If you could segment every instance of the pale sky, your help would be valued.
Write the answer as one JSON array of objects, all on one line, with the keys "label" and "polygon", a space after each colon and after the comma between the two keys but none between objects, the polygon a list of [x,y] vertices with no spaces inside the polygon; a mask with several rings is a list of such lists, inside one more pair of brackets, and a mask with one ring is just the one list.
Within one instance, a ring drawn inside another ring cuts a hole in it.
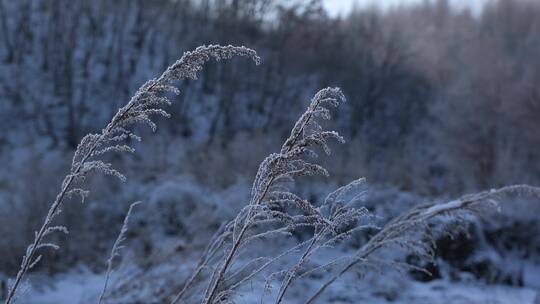
[{"label": "pale sky", "polygon": [[[419,2],[424,0],[324,0],[324,3],[330,14],[334,16],[340,13],[344,13],[348,12],[355,2],[361,7],[370,6],[374,4],[383,8],[386,8],[403,4]],[[490,0],[449,0],[452,5],[459,9],[468,8],[473,12],[478,12],[482,6],[482,4]]]}]

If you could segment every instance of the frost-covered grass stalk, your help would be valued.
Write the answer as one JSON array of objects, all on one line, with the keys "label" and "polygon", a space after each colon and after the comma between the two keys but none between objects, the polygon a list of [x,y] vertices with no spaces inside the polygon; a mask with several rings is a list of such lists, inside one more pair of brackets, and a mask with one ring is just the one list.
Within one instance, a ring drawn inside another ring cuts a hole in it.
[{"label": "frost-covered grass stalk", "polygon": [[[317,224],[322,218],[317,210],[308,202],[285,189],[279,189],[280,182],[304,175],[328,175],[327,170],[317,164],[306,161],[304,155],[314,155],[313,147],[321,146],[329,154],[328,139],[344,140],[335,131],[326,131],[317,123],[317,118],[330,119],[330,111],[326,106],[336,106],[345,99],[341,91],[336,88],[327,88],[318,92],[312,100],[307,110],[296,123],[289,137],[283,145],[280,153],[271,154],[261,164],[252,187],[250,200],[248,204],[238,215],[230,226],[231,244],[222,260],[215,269],[205,293],[205,298],[203,303],[208,304],[227,298],[235,285],[225,286],[227,273],[241,248],[255,238],[259,238],[274,233],[288,233],[298,225],[308,226]],[[288,223],[285,227],[268,230],[261,233],[249,236],[248,231],[255,226],[263,224],[267,225],[272,222]],[[281,204],[293,204],[308,214],[295,217],[274,208]],[[251,265],[250,261],[247,265]]]},{"label": "frost-covered grass stalk", "polygon": [[59,192],[51,205],[42,225],[35,234],[34,242],[28,246],[15,280],[8,293],[6,304],[12,303],[19,287],[26,273],[40,261],[42,255],[37,255],[38,250],[45,248],[58,249],[57,245],[44,241],[45,237],[56,231],[67,233],[66,227],[52,225],[54,218],[59,214],[66,199],[73,196],[79,196],[83,199],[88,195],[88,191],[80,187],[88,173],[96,171],[117,177],[122,181],[126,179],[122,173],[113,168],[111,164],[99,159],[103,154],[114,151],[121,152],[133,152],[134,148],[125,143],[126,139],[141,140],[129,129],[134,125],[140,123],[149,125],[154,131],[157,127],[152,117],[159,116],[169,117],[169,115],[162,107],[172,103],[166,94],[170,93],[179,94],[177,88],[172,85],[179,80],[187,78],[195,79],[203,64],[213,58],[217,60],[228,59],[237,56],[243,56],[251,58],[259,65],[260,60],[255,51],[245,47],[211,45],[199,47],[193,51],[184,53],[183,57],[167,68],[159,78],[151,80],[142,85],[128,103],[117,112],[105,128],[100,133],[86,135],[81,141],[73,157],[71,169],[63,181]]},{"label": "frost-covered grass stalk", "polygon": [[[332,245],[349,236],[356,230],[366,226],[358,225],[367,214],[367,210],[363,208],[355,208],[351,205],[362,195],[357,190],[363,183],[363,178],[333,192],[320,207],[291,192],[287,187],[296,177],[314,175],[328,175],[328,170],[310,160],[316,157],[315,149],[320,148],[326,153],[330,155],[329,140],[334,139],[340,142],[345,141],[336,131],[325,131],[318,121],[331,119],[329,107],[336,107],[346,99],[339,88],[327,88],[318,92],[312,99],[306,111],[295,124],[290,135],[285,141],[279,153],[272,153],[261,163],[253,184],[249,202],[237,215],[234,219],[224,225],[212,239],[193,273],[184,284],[182,289],[171,302],[176,303],[185,298],[198,276],[202,276],[204,270],[209,270],[209,277],[204,294],[199,300],[206,304],[225,301],[231,298],[235,291],[244,284],[282,261],[284,257],[305,250],[297,264],[288,269],[286,263],[278,266],[279,271],[267,274],[270,279],[286,274],[283,280],[277,302],[282,302],[288,288],[297,276],[297,271],[318,249]],[[289,236],[300,229],[313,231],[313,235],[308,240],[265,256],[258,256],[240,260],[239,256],[246,253],[249,245],[257,241],[282,236]],[[191,291],[197,296],[197,292]]]},{"label": "frost-covered grass stalk", "polygon": [[367,209],[363,208],[355,208],[354,206],[363,196],[365,179],[361,178],[352,182],[345,186],[339,188],[327,196],[322,206],[318,208],[321,214],[328,213],[322,225],[317,226],[309,242],[302,255],[294,265],[284,272],[285,276],[278,291],[276,303],[282,303],[288,289],[296,279],[303,277],[311,273],[329,268],[336,264],[342,262],[349,257],[335,257],[325,264],[306,270],[306,264],[314,254],[321,249],[331,247],[335,244],[344,240],[351,236],[355,232],[367,228],[374,227],[368,223],[364,225],[360,220],[371,217]]},{"label": "frost-covered grass stalk", "polygon": [[[263,161],[255,178],[251,192],[251,198],[248,206],[241,211],[235,219],[232,227],[232,245],[212,276],[205,297],[204,303],[208,304],[213,302],[220,292],[224,298],[227,294],[227,289],[222,290],[226,274],[231,264],[244,243],[247,230],[261,221],[272,221],[280,216],[289,217],[289,215],[278,211],[274,211],[269,208],[271,203],[291,202],[298,205],[315,216],[317,212],[309,203],[289,192],[283,192],[277,189],[273,190],[271,188],[282,180],[304,175],[329,174],[322,166],[305,161],[302,156],[309,153],[314,153],[311,146],[323,146],[328,151],[327,139],[332,138],[343,140],[336,132],[323,131],[316,119],[317,117],[330,118],[329,110],[325,108],[326,104],[336,106],[345,98],[339,89],[327,88],[317,93],[313,99],[307,110],[297,122],[288,138],[283,145],[280,152],[272,154]],[[274,229],[263,233],[274,233]],[[267,195],[271,199],[265,202]],[[276,230],[277,233],[286,231]],[[290,224],[295,224],[293,220]]]},{"label": "frost-covered grass stalk", "polygon": [[458,199],[442,204],[434,204],[416,207],[400,215],[388,223],[375,235],[356,252],[355,256],[325,283],[310,297],[306,304],[313,304],[329,286],[346,273],[356,267],[373,263],[385,263],[395,267],[409,267],[429,273],[426,269],[419,268],[413,265],[393,263],[392,261],[381,261],[371,257],[380,249],[392,246],[404,250],[408,253],[434,261],[434,227],[429,225],[436,218],[441,218],[459,225],[448,225],[448,223],[442,223],[442,232],[453,235],[465,228],[467,220],[466,214],[473,213],[486,206],[497,206],[500,202],[502,197],[509,194],[526,195],[534,197],[540,197],[540,188],[527,185],[512,185],[473,194],[466,195]]},{"label": "frost-covered grass stalk", "polygon": [[129,220],[135,206],[141,203],[137,202],[131,204],[125,217],[119,234],[113,245],[109,258],[107,261],[107,268],[104,285],[101,293],[99,297],[99,304],[103,303],[106,293],[108,285],[113,268],[113,262],[115,258],[120,256],[120,252],[123,247],[125,247],[121,244],[125,241],[128,228]]}]

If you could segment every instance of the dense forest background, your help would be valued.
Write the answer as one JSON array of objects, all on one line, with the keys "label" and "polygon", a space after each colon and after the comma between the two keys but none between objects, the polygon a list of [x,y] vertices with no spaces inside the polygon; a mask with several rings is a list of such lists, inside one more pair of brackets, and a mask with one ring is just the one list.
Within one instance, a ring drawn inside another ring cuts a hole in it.
[{"label": "dense forest background", "polygon": [[[456,9],[446,0],[429,1],[386,9],[357,7],[344,16],[331,17],[318,0],[154,0],[76,1],[0,0],[0,163],[0,213],[1,249],[0,272],[13,274],[19,264],[19,258],[55,194],[77,143],[88,132],[98,132],[143,82],[157,75],[186,51],[202,44],[241,44],[257,50],[263,61],[259,67],[242,60],[208,64],[198,80],[181,83],[181,94],[170,107],[173,119],[161,122],[157,134],[147,138],[135,155],[113,159],[128,175],[128,185],[105,179],[92,180],[93,193],[85,205],[73,204],[61,216],[73,232],[69,237],[60,237],[66,248],[47,257],[43,267],[52,273],[81,262],[96,264],[110,246],[128,204],[136,200],[163,201],[153,189],[174,188],[169,182],[176,179],[199,188],[180,192],[188,207],[165,207],[140,227],[148,227],[159,220],[164,233],[188,238],[193,228],[175,217],[167,218],[169,208],[196,209],[202,193],[219,192],[224,202],[242,203],[223,194],[232,193],[252,179],[263,156],[275,151],[316,90],[326,86],[340,86],[348,99],[334,122],[349,143],[336,150],[330,178],[336,185],[363,175],[373,185],[384,185],[425,198],[444,197],[516,183],[540,185],[540,1],[501,0],[488,2],[478,14]],[[141,252],[152,252],[157,245],[148,240],[141,243]],[[227,218],[229,211],[219,211],[217,218]]]},{"label": "dense forest background", "polygon": [[[375,9],[358,9],[345,16],[330,19],[319,1],[193,1],[2,1],[0,5],[1,31],[0,47],[1,140],[3,158],[16,148],[40,147],[39,152],[73,149],[85,133],[97,130],[143,81],[156,75],[185,51],[203,43],[241,44],[257,49],[265,63],[256,69],[239,61],[229,65],[213,65],[202,73],[201,81],[183,84],[184,94],[173,107],[175,120],[164,125],[161,136],[181,139],[191,149],[210,152],[209,145],[217,145],[223,149],[222,157],[235,157],[229,151],[236,146],[283,136],[295,114],[303,108],[307,99],[317,87],[339,85],[347,95],[349,112],[339,119],[341,129],[354,144],[344,156],[345,167],[354,173],[361,172],[373,181],[391,183],[405,189],[428,194],[454,193],[517,182],[536,182],[540,177],[538,124],[539,106],[539,5],[533,1],[497,1],[489,3],[477,17],[466,11],[455,11],[446,0],[399,7],[382,12]],[[205,155],[213,159],[218,155]]]}]

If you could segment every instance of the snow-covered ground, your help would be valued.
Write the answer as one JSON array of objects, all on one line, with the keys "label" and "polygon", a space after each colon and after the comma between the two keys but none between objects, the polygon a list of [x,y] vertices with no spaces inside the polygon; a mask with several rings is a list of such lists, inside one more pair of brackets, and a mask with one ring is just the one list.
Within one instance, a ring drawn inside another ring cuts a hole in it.
[{"label": "snow-covered ground", "polygon": [[[494,304],[499,303],[503,304],[534,303],[537,291],[528,287],[521,288],[499,285],[487,285],[471,282],[450,282],[446,280],[436,280],[425,283],[402,279],[397,281],[394,276],[389,276],[387,280],[381,279],[377,280],[381,286],[366,286],[374,282],[363,280],[346,284],[337,284],[324,301],[330,303],[371,303],[375,304],[396,303],[434,304],[441,303]],[[32,285],[19,301],[20,304],[61,304],[94,303],[102,287],[104,278],[104,274],[96,274],[84,269],[77,269],[70,272],[52,277],[34,275],[31,280]],[[259,298],[258,294],[247,294],[237,298],[237,303],[258,303]],[[311,282],[317,284],[316,280]]]},{"label": "snow-covered ground", "polygon": [[26,292],[21,296],[18,302],[22,304],[38,303],[47,304],[51,304],[56,303],[61,304],[66,303],[85,303],[99,294],[104,282],[104,276],[101,274],[95,274],[85,269],[77,269],[66,273],[57,275],[52,278],[46,275],[34,275],[30,276],[30,284],[27,288]]}]

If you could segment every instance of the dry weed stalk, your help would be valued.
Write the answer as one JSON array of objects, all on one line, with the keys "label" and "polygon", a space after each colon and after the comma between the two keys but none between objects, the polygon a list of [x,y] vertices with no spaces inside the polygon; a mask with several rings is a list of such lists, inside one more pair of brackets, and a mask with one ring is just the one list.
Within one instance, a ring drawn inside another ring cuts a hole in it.
[{"label": "dry weed stalk", "polygon": [[117,112],[105,128],[99,134],[88,134],[81,141],[74,155],[70,172],[63,180],[60,191],[51,205],[49,210],[40,229],[35,234],[35,241],[29,245],[22,260],[20,269],[13,284],[9,290],[5,304],[10,304],[13,300],[25,274],[40,261],[41,255],[36,256],[38,250],[44,248],[58,249],[57,245],[43,241],[45,237],[56,231],[67,233],[67,228],[62,226],[51,226],[54,218],[59,214],[64,203],[67,198],[77,195],[83,198],[88,195],[88,191],[80,187],[88,173],[96,171],[117,177],[122,181],[126,179],[122,173],[113,168],[112,164],[101,161],[100,156],[108,152],[133,152],[134,148],[124,143],[127,138],[139,141],[141,138],[128,129],[134,125],[140,123],[148,125],[155,131],[156,125],[152,117],[159,116],[167,117],[171,116],[161,107],[172,104],[166,93],[179,94],[178,90],[173,84],[178,81],[187,78],[195,79],[203,64],[213,58],[217,60],[229,59],[236,56],[243,56],[251,58],[258,64],[260,60],[255,51],[245,47],[211,45],[198,47],[193,51],[185,53],[180,59],[170,66],[166,70],[160,77],[148,81],[140,87],[128,103]]}]

